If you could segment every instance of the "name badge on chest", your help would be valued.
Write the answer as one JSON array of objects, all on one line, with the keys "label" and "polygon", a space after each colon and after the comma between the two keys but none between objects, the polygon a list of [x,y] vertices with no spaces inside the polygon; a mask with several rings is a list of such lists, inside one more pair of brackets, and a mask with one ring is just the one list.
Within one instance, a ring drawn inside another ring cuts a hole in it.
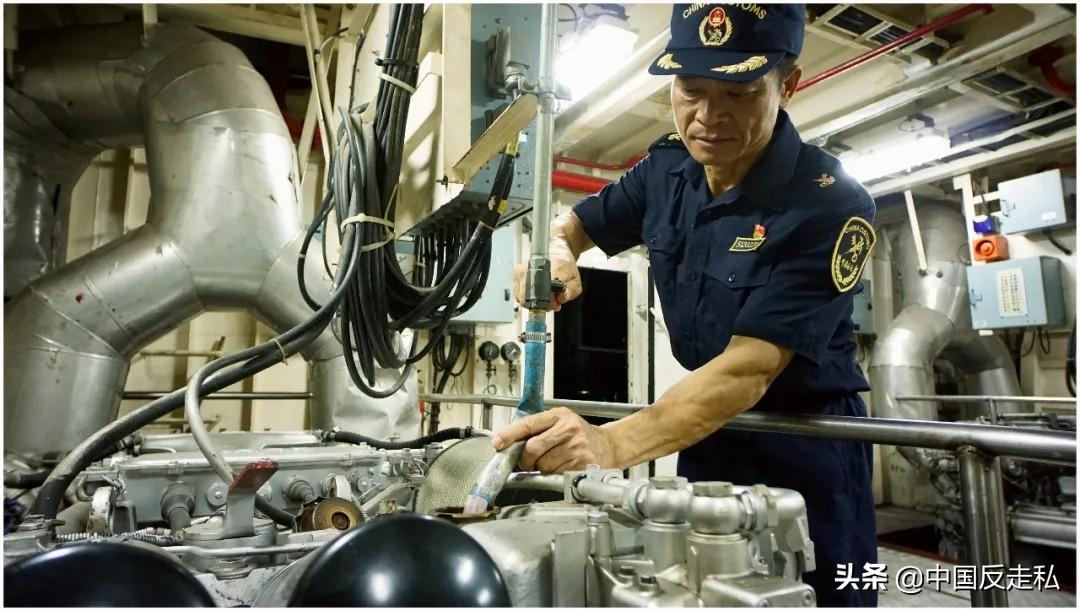
[{"label": "name badge on chest", "polygon": [[753,233],[752,237],[737,237],[729,250],[731,252],[752,252],[758,250],[766,239],[765,235],[766,231],[764,225],[756,224]]}]

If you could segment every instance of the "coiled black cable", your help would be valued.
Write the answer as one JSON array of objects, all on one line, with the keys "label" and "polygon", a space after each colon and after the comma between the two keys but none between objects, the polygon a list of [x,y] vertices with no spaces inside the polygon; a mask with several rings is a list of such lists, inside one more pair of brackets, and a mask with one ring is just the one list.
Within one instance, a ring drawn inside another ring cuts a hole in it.
[{"label": "coiled black cable", "polygon": [[[350,377],[359,390],[373,397],[388,397],[399,389],[411,372],[411,366],[430,353],[452,318],[474,306],[486,286],[490,261],[490,236],[500,217],[512,184],[515,152],[504,155],[495,177],[488,208],[480,218],[456,227],[439,239],[423,235],[417,241],[418,268],[409,280],[402,271],[396,257],[392,224],[396,214],[396,187],[400,171],[411,86],[415,85],[422,12],[422,5],[394,5],[385,55],[379,62],[385,78],[380,82],[373,124],[363,123],[342,110],[342,128],[329,177],[327,193],[317,216],[324,228],[333,209],[338,219],[354,226],[359,237],[358,274],[348,287],[338,313],[340,334]],[[317,228],[312,227],[303,241],[297,272],[300,289],[310,307],[319,307],[305,287],[304,266],[307,250]],[[427,343],[421,347],[416,333],[407,352],[399,345],[401,332],[407,328],[429,329]],[[404,370],[388,389],[375,389],[376,368]]]},{"label": "coiled black cable", "polygon": [[397,442],[376,439],[352,432],[336,430],[327,431],[322,434],[323,441],[349,443],[357,445],[365,444],[377,449],[387,450],[420,449],[432,443],[472,437],[477,435],[471,427],[445,429],[432,434],[415,439]]}]

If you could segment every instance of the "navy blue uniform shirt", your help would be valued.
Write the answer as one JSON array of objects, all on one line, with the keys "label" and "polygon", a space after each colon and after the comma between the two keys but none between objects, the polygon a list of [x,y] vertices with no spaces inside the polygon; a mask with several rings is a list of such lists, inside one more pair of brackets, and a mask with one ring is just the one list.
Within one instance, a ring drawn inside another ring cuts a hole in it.
[{"label": "navy blue uniform shirt", "polygon": [[[780,112],[770,145],[738,186],[714,197],[710,194],[702,166],[693,160],[676,134],[664,137],[650,148],[650,154],[620,179],[574,207],[590,238],[610,256],[641,243],[646,243],[675,357],[686,369],[695,370],[723,352],[734,334],[755,337],[792,350],[796,355],[753,409],[808,412],[844,416],[866,416],[865,408],[857,393],[869,388],[855,361],[851,319],[854,292],[875,240],[872,226],[875,204],[863,187],[844,173],[837,159],[803,142],[784,111]],[[876,591],[836,590],[836,566],[876,563],[875,515],[871,481],[872,456],[869,444],[722,428],[680,453],[677,472],[691,481],[718,480],[796,489],[804,496],[817,569],[802,576],[816,591],[819,606],[876,606]]]},{"label": "navy blue uniform shirt", "polygon": [[813,411],[823,401],[869,389],[866,381],[855,361],[852,334],[853,295],[875,239],[873,231],[874,201],[862,186],[844,173],[837,159],[802,141],[784,110],[780,111],[770,144],[739,185],[714,197],[710,193],[702,166],[693,159],[676,133],[666,136],[650,147],[649,154],[617,181],[573,207],[592,241],[610,257],[638,244],[646,244],[675,358],[686,368],[693,371],[722,353],[733,334],[758,338],[792,350],[796,355],[754,409],[786,411]]}]

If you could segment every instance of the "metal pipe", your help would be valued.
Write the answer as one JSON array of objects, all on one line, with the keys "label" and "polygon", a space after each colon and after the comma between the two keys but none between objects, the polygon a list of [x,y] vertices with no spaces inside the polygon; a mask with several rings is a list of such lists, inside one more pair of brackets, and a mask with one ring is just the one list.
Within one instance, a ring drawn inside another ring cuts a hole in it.
[{"label": "metal pipe", "polygon": [[525,296],[528,309],[547,308],[551,295],[549,265],[550,218],[553,162],[552,157],[555,112],[554,81],[554,64],[556,57],[556,9],[554,5],[543,4],[541,12],[541,32],[538,87],[539,103],[536,126],[531,245],[531,251]]},{"label": "metal pipe", "polygon": [[306,553],[320,548],[327,542],[308,542],[261,547],[252,546],[221,549],[211,549],[194,546],[175,546],[161,547],[163,551],[179,555],[192,555],[207,558],[232,558],[259,555]]},{"label": "metal pipe", "polygon": [[[549,258],[550,249],[552,149],[555,108],[555,90],[554,70],[556,55],[557,29],[556,5],[547,3],[541,6],[539,78],[538,93],[540,106],[536,120],[536,139],[532,220],[531,251],[525,283],[525,305],[529,312],[524,335],[524,370],[521,399],[514,414],[515,418],[540,411],[543,407],[543,390],[547,335],[546,310],[553,294]],[[519,460],[525,444],[520,440],[494,455],[483,468],[464,503],[464,513],[479,513],[491,505]]]},{"label": "metal pipe", "polygon": [[556,492],[563,492],[564,488],[564,477],[561,475],[556,475],[542,474],[538,472],[515,472],[510,474],[504,488],[513,489],[538,490]]},{"label": "metal pipe", "polygon": [[921,275],[927,273],[927,262],[923,244],[922,235],[919,224],[911,191],[907,190],[904,194],[909,223],[915,247],[918,263],[918,270]]},{"label": "metal pipe", "polygon": [[1066,549],[1076,549],[1076,517],[1063,514],[1052,515],[1026,510],[1021,508],[1013,511],[1009,517],[1009,521],[1012,536],[1016,541]]},{"label": "metal pipe", "polygon": [[[891,445],[956,450],[964,446],[972,446],[988,454],[1067,464],[1076,464],[1077,437],[1069,432],[1035,431],[1002,426],[947,422],[747,411],[736,416],[724,428],[735,430],[781,433]],[[553,399],[545,401],[545,408],[564,406],[580,414],[616,418],[629,415],[649,406],[642,404],[630,404]],[[494,405],[515,406],[518,402],[515,398],[484,395],[423,395],[424,400],[451,403],[477,404],[484,400]]]},{"label": "metal pipe", "polygon": [[603,178],[566,172],[558,170],[553,170],[551,177],[551,187],[555,189],[563,189],[588,194],[594,194],[601,190],[612,181]]},{"label": "metal pipe", "polygon": [[[1000,529],[992,514],[995,510],[991,492],[992,458],[967,445],[958,451],[960,465],[961,497],[967,544],[967,562],[974,566],[1005,565],[1005,559],[1001,556],[996,540],[1007,541],[1007,533]],[[971,590],[971,603],[973,607],[1001,607],[1008,606],[1007,592],[1003,589],[976,589]]]},{"label": "metal pipe", "polygon": [[1019,396],[985,395],[900,395],[894,397],[896,401],[923,401],[956,402],[991,401],[1001,403],[1005,402],[1043,404],[1076,404],[1077,399],[1070,397]]},{"label": "metal pipe", "polygon": [[585,167],[607,171],[623,171],[627,170],[635,165],[643,159],[645,155],[637,155],[620,164],[606,164],[588,160],[556,155],[553,162]]},{"label": "metal pipe", "polygon": [[962,8],[939,19],[935,20],[904,35],[889,43],[858,56],[852,59],[809,78],[798,85],[795,91],[800,91],[851,69],[910,42],[954,23],[970,15],[980,12],[987,13],[992,11],[993,7],[987,4],[973,4]]},{"label": "metal pipe", "polygon": [[[202,401],[211,400],[309,400],[313,398],[313,393],[309,392],[231,392],[223,391],[202,397]],[[173,391],[125,391],[121,397],[125,400],[153,400],[171,393]]]}]

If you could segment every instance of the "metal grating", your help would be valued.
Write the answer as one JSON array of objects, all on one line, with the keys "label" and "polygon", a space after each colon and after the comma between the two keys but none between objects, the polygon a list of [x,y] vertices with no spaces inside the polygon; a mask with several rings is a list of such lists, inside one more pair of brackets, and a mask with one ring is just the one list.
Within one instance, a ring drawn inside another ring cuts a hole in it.
[{"label": "metal grating", "polygon": [[877,18],[854,6],[850,6],[828,22],[832,25],[855,35],[862,35],[874,27],[882,23],[882,19]]},{"label": "metal grating", "polygon": [[[882,44],[888,44],[908,34],[910,31],[895,25],[892,25],[883,31],[871,37],[871,39]],[[903,46],[909,46],[916,43],[918,41],[911,41],[913,42]]]}]

